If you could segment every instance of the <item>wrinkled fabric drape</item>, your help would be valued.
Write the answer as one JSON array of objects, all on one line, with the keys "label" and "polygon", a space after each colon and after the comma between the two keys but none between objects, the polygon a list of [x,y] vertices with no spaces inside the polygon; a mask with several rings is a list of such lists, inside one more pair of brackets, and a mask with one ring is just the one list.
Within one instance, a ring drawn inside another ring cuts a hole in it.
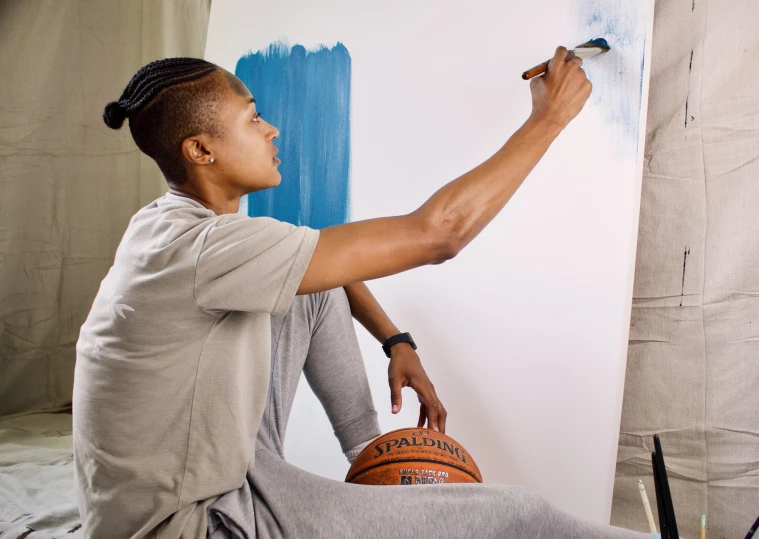
[{"label": "wrinkled fabric drape", "polygon": [[153,60],[170,56],[203,57],[211,0],[7,0],[0,3],[0,415],[59,408],[71,404],[76,339],[101,281],[111,264],[123,231],[136,210],[166,192],[166,183],[153,161],[141,154],[132,141],[127,124],[119,132],[108,129],[101,120],[105,103],[118,99],[129,79],[141,66]]},{"label": "wrinkled fabric drape", "polygon": [[743,537],[759,513],[759,55],[759,5],[753,0],[657,0],[639,234],[630,338],[612,515],[612,524],[646,531],[648,527],[637,483],[642,478],[656,515],[655,494],[651,469],[652,433],[661,435],[680,535],[697,538],[701,514],[707,514],[708,537]]}]

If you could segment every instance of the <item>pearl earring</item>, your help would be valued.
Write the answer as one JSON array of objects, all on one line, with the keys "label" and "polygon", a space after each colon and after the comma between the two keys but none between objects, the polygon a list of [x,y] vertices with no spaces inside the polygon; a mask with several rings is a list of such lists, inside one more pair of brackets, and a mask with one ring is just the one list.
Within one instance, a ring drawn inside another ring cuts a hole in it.
[{"label": "pearl earring", "polygon": [[210,163],[214,163],[215,161],[215,160],[212,156],[209,160]]}]

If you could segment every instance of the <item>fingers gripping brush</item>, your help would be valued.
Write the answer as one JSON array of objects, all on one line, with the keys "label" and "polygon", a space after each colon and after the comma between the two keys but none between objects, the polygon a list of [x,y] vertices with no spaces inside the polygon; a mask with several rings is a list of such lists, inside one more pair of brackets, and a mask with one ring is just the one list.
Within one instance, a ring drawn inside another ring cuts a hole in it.
[{"label": "fingers gripping brush", "polygon": [[[584,59],[609,51],[610,47],[605,39],[601,38],[597,38],[589,41],[576,47],[569,53],[567,60],[570,60],[574,56]],[[522,74],[523,80],[528,80],[546,72],[550,60],[533,67]]]}]

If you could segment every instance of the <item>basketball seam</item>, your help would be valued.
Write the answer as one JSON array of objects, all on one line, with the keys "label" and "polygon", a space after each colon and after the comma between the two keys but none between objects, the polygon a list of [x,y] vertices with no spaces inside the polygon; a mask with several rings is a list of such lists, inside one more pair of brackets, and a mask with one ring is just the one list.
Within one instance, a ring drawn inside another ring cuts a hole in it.
[{"label": "basketball seam", "polygon": [[440,465],[444,465],[458,470],[468,475],[480,484],[482,481],[476,477],[473,473],[466,469],[455,464],[451,464],[434,460],[426,459],[402,458],[395,458],[397,459],[386,460],[380,463],[374,464],[363,469],[346,478],[346,482],[351,482],[357,477],[373,469],[384,466],[388,464],[404,462],[425,462]]}]

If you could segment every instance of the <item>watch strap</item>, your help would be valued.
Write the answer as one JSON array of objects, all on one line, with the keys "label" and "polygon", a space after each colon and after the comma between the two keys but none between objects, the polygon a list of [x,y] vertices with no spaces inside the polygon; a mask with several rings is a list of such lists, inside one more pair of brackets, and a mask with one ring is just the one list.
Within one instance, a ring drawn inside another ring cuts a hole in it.
[{"label": "watch strap", "polygon": [[417,347],[409,332],[398,334],[389,338],[385,342],[382,346],[383,350],[388,358],[392,357],[391,356],[390,350],[393,345],[400,343],[409,343],[415,351]]}]

